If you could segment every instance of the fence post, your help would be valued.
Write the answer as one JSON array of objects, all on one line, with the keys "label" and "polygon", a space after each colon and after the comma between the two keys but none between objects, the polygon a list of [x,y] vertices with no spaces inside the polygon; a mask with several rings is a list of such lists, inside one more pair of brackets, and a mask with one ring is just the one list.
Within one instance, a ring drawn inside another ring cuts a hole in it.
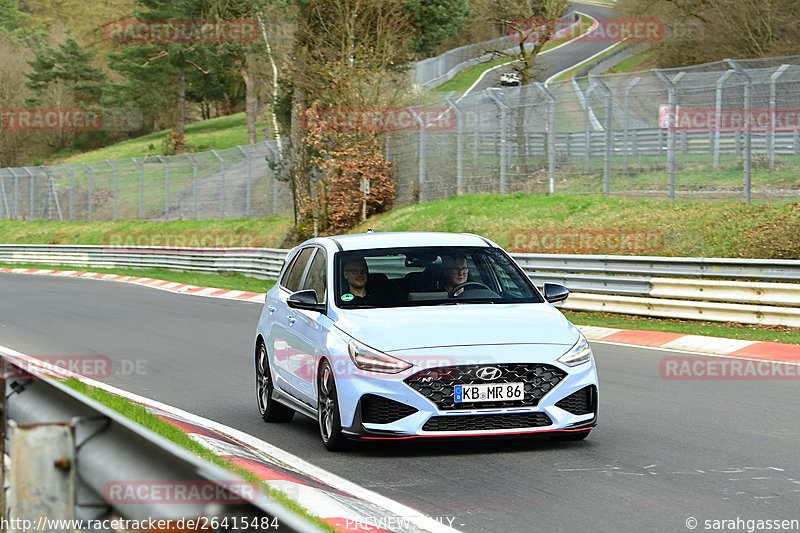
[{"label": "fence post", "polygon": [[506,193],[506,179],[507,151],[507,116],[510,108],[496,95],[498,90],[497,88],[491,88],[487,90],[487,95],[491,98],[497,107],[500,114],[500,126],[501,130],[500,143],[500,194],[503,195]]},{"label": "fence post", "polygon": [[733,70],[728,70],[717,80],[716,85],[715,103],[716,115],[714,150],[714,168],[716,171],[719,167],[720,157],[721,125],[722,95],[722,90],[725,83],[728,79],[735,71]]},{"label": "fence post", "polygon": [[636,77],[628,84],[625,90],[624,95],[624,134],[623,169],[622,174],[626,176],[628,171],[629,147],[630,98],[630,94],[634,87],[639,83],[641,79],[640,77]]},{"label": "fence post", "polygon": [[418,137],[419,141],[419,157],[418,182],[419,192],[418,203],[424,203],[424,189],[426,165],[426,144],[424,123],[418,113],[412,108],[408,108],[411,112],[420,127],[420,132]]},{"label": "fence post", "polygon": [[139,195],[139,220],[143,219],[143,212],[144,214],[143,205],[143,196],[144,180],[144,176],[143,165],[139,163],[135,157],[131,157],[131,160],[136,164],[139,169],[140,178]]},{"label": "fence post", "polygon": [[16,173],[13,169],[9,169],[12,174],[14,178],[14,219],[19,219],[18,203],[19,205],[19,178]]},{"label": "fence post", "polygon": [[221,219],[225,219],[225,163],[224,159],[220,156],[216,150],[212,150],[211,153],[217,157],[220,162],[220,172],[221,176],[220,185],[220,215]]},{"label": "fence post", "polygon": [[23,167],[23,169],[29,177],[30,181],[30,211],[29,220],[35,220],[34,192],[34,188],[35,184],[34,181],[34,177],[32,173],[28,167]]},{"label": "fence post", "polygon": [[[56,189],[55,189],[53,173],[50,167],[44,166],[45,173],[48,175],[48,186],[46,208],[48,212],[48,220],[52,220],[52,204],[55,203],[56,208],[58,215],[59,221],[63,221],[63,217],[60,206]],[[43,207],[42,216],[44,212],[45,207]]]},{"label": "fence post", "polygon": [[105,162],[113,168],[114,174],[114,192],[113,215],[113,220],[117,220],[118,210],[118,170],[116,165],[110,160],[106,159]]},{"label": "fence post", "polygon": [[71,168],[66,164],[61,165],[66,169],[69,174],[69,204],[68,208],[69,212],[68,216],[70,221],[74,220],[73,219],[73,192],[74,174]]},{"label": "fence post", "polygon": [[606,84],[593,75],[589,75],[593,85],[600,88],[605,95],[606,99],[606,108],[604,144],[604,195],[610,195],[611,160],[613,149],[612,145],[613,139],[612,135],[613,131],[613,94]]},{"label": "fence post", "polygon": [[92,211],[93,189],[93,171],[86,163],[82,163],[88,174],[88,185],[89,183],[88,192],[88,221],[92,223]]},{"label": "fence post", "polygon": [[446,100],[455,112],[457,124],[457,162],[456,183],[457,195],[459,196],[463,194],[463,168],[464,136],[464,115],[461,109],[448,97]]},{"label": "fence post", "polygon": [[249,217],[251,212],[251,190],[252,168],[250,154],[239,145],[236,146],[242,153],[245,157],[247,162],[247,175],[246,198],[246,207],[245,216]]},{"label": "fence post", "polygon": [[669,200],[675,200],[676,177],[676,138],[677,116],[677,96],[676,92],[677,84],[686,72],[679,72],[672,81],[660,69],[655,69],[654,71],[668,89],[668,136],[667,163],[669,175]]},{"label": "fence post", "polygon": [[197,186],[198,166],[196,161],[190,153],[185,153],[186,157],[191,161],[193,168],[192,192],[193,198],[193,217],[196,221],[198,217],[197,202]]},{"label": "fence post", "polygon": [[536,86],[544,96],[547,102],[547,120],[546,124],[547,140],[548,169],[549,183],[549,194],[555,194],[555,177],[556,155],[555,143],[556,141],[556,100],[553,94],[546,88],[544,84],[537,82]]},{"label": "fence post", "polygon": [[738,74],[745,78],[746,85],[744,91],[745,140],[744,157],[744,174],[745,201],[748,205],[751,201],[752,156],[752,129],[751,124],[752,118],[750,114],[752,101],[752,77],[740,66],[738,62],[732,59],[725,59],[725,62],[729,64]]},{"label": "fence post", "polygon": [[777,92],[776,87],[778,79],[779,79],[791,65],[783,64],[770,77],[770,107],[771,125],[769,137],[770,171],[775,171],[776,147],[775,149],[777,119],[776,115],[777,99]]},{"label": "fence post", "polygon": [[166,220],[167,218],[169,207],[170,201],[169,196],[170,174],[170,168],[169,161],[163,156],[159,155],[155,157],[157,157],[158,161],[165,165],[165,201],[164,216]]},{"label": "fence post", "polygon": [[264,145],[275,155],[275,162],[274,167],[270,164],[270,169],[273,179],[273,216],[277,216],[279,207],[278,197],[279,189],[279,181],[276,175],[276,167],[280,172],[280,152],[277,148],[272,146],[269,141],[264,140]]},{"label": "fence post", "polygon": [[2,206],[7,219],[11,220],[11,213],[9,209],[7,197],[6,193],[4,180],[0,176],[0,195],[2,195]]}]

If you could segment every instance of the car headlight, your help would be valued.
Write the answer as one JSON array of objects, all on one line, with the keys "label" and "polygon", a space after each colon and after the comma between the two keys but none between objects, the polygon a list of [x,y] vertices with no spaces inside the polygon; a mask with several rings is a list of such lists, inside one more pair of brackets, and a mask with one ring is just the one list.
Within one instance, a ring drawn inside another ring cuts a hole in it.
[{"label": "car headlight", "polygon": [[353,362],[358,369],[386,373],[399,373],[411,367],[410,363],[383,353],[369,347],[353,339],[348,343],[348,349],[350,357]]},{"label": "car headlight", "polygon": [[588,362],[592,356],[592,351],[585,337],[581,333],[578,340],[572,348],[558,359],[558,361],[570,367],[579,365]]}]

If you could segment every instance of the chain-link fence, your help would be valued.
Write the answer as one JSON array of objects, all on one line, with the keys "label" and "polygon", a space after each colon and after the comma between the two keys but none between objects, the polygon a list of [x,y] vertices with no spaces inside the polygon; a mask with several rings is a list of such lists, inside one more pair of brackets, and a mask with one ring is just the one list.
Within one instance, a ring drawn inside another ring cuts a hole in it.
[{"label": "chain-link fence", "polygon": [[290,186],[279,174],[276,163],[278,151],[275,142],[269,141],[251,145],[199,153],[124,159],[62,165],[0,169],[0,218],[36,220],[75,220],[104,221],[120,219],[160,220],[237,218],[259,216],[289,215],[292,211]]},{"label": "chain-link fence", "polygon": [[[795,198],[800,196],[800,56],[720,62],[690,67],[580,78],[548,85],[496,88],[464,96],[456,94],[414,109],[411,124],[387,134],[386,155],[394,164],[398,205],[435,200],[468,193],[560,193],[702,198]],[[274,169],[278,151],[273,140],[253,145],[209,152],[65,165],[0,169],[0,218],[59,220],[94,220],[137,219],[150,220],[230,218],[292,214],[291,186]]]},{"label": "chain-link fence", "polygon": [[800,197],[800,56],[791,57],[719,62],[684,68],[587,77],[552,84],[490,89],[460,97],[453,93],[447,99],[429,104],[430,109],[449,108],[455,116],[450,128],[420,128],[392,133],[387,146],[390,159],[394,162],[400,203],[441,199],[457,194],[495,192],[602,194],[704,198]]}]

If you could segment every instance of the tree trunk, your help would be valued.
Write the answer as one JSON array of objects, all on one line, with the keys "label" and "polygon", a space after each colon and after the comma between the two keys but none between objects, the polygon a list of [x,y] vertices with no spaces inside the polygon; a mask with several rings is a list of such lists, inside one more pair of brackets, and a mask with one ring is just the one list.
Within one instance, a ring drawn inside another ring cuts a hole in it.
[{"label": "tree trunk", "polygon": [[305,129],[302,114],[306,108],[306,95],[304,89],[295,86],[293,97],[291,116],[291,167],[290,172],[294,197],[294,210],[296,231],[301,235],[308,232],[308,224],[312,221],[313,212],[311,202],[310,166],[307,142],[307,133]]},{"label": "tree trunk", "polygon": [[185,142],[184,136],[185,130],[185,68],[182,64],[178,70],[178,83],[177,106],[177,118],[175,132],[174,146],[176,153],[183,150]]},{"label": "tree trunk", "polygon": [[255,124],[256,122],[256,101],[253,83],[245,68],[241,68],[241,74],[246,87],[246,117],[248,140],[248,144],[256,144],[257,141]]}]

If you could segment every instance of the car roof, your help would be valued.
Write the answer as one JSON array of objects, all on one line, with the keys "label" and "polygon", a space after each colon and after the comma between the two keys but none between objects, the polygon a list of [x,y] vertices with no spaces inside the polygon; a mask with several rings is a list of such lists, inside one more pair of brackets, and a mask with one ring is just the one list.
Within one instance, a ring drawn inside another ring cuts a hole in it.
[{"label": "car roof", "polygon": [[492,242],[478,235],[462,233],[428,232],[377,232],[368,233],[323,237],[336,242],[343,251],[370,249],[435,246],[461,246],[494,247]]}]

